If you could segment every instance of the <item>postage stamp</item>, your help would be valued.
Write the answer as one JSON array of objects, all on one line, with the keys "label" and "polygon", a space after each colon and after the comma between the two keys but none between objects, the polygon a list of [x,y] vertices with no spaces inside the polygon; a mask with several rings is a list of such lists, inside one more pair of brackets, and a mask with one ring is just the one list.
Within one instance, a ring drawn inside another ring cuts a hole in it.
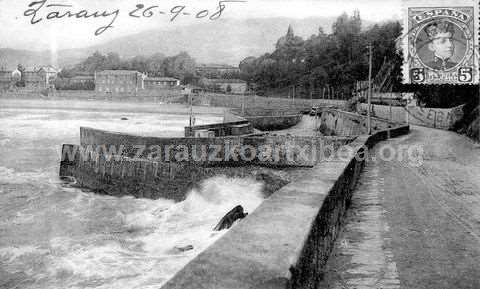
[{"label": "postage stamp", "polygon": [[454,5],[442,5],[442,1],[416,1],[406,0],[404,4],[404,14],[403,53],[404,57],[403,70],[403,82],[409,84],[478,84],[479,80],[478,41],[478,2],[470,0],[456,1]]}]

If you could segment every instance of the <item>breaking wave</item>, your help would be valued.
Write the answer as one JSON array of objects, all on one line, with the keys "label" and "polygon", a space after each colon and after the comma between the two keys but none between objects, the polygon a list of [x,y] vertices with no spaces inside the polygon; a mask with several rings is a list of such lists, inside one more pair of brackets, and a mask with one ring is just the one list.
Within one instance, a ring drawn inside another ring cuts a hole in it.
[{"label": "breaking wave", "polygon": [[[62,188],[62,191],[50,196],[51,200],[43,202],[36,210],[25,209],[17,213],[12,221],[26,231],[42,225],[39,219],[44,219],[50,225],[58,225],[58,231],[43,243],[7,246],[0,249],[0,262],[5,263],[4,270],[13,275],[23,269],[31,284],[24,284],[22,288],[56,288],[60,287],[77,288],[158,288],[193,258],[227,231],[216,232],[211,230],[227,212],[237,205],[242,205],[247,212],[252,212],[263,200],[262,194],[263,184],[251,179],[230,178],[219,176],[205,181],[199,190],[191,190],[185,201],[176,203],[163,199],[156,200],[136,199],[129,197],[117,198],[86,193],[72,188]],[[52,202],[56,202],[58,213],[52,212],[46,206]],[[193,246],[192,250],[183,251],[178,248]],[[47,236],[49,232],[45,231],[40,233]],[[57,194],[64,194],[63,198]]]}]

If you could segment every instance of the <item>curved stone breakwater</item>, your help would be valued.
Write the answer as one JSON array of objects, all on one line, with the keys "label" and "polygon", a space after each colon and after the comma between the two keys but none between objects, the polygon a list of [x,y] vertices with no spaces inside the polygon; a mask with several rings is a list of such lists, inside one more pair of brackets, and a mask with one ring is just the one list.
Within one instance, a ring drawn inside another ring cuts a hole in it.
[{"label": "curved stone breakwater", "polygon": [[288,129],[296,125],[302,121],[302,113],[300,109],[274,109],[252,108],[242,110],[238,109],[232,109],[225,112],[225,121],[231,120],[242,119],[247,120],[256,129],[262,131],[272,131]]},{"label": "curved stone breakwater", "polygon": [[[185,200],[187,191],[202,181],[216,175],[252,177],[265,183],[268,198],[259,207],[205,251],[201,253],[167,283],[165,288],[314,288],[318,282],[347,208],[359,174],[365,161],[360,156],[378,142],[387,138],[408,133],[410,127],[373,118],[373,132],[372,136],[364,135],[366,127],[366,117],[331,109],[321,111],[319,123],[313,122],[312,132],[321,130],[341,137],[270,135],[205,138],[181,138],[171,139],[149,138],[82,128],[80,146],[63,145],[63,155],[68,157],[61,160],[60,175],[74,177],[78,184],[104,194],[121,196],[127,194],[142,198],[165,198],[177,201]],[[222,149],[228,144],[257,148],[280,145],[275,158],[263,158],[261,154],[249,155],[247,159],[234,160],[225,157],[225,149],[219,160],[203,159],[196,161],[191,154],[193,145],[219,145]],[[325,160],[311,157],[321,154],[326,144],[335,150],[347,143],[353,147],[353,154],[347,158],[332,158]],[[156,159],[149,153],[132,154],[136,145],[147,146],[165,145],[174,144],[174,148]],[[123,145],[128,153],[113,156],[106,151],[93,149],[82,154],[82,146],[115,146],[116,151]],[[183,151],[184,158],[178,159],[178,154]],[[185,148],[190,149],[185,155]]]},{"label": "curved stone breakwater", "polygon": [[183,200],[187,192],[204,180],[217,175],[224,175],[230,177],[250,177],[265,182],[265,193],[269,195],[289,181],[288,175],[280,170],[311,167],[323,160],[325,148],[333,152],[339,147],[353,140],[353,138],[337,137],[320,138],[322,137],[271,135],[245,136],[206,138],[171,138],[145,137],[81,127],[80,132],[80,145],[64,145],[62,149],[62,160],[60,166],[60,177],[74,177],[78,185],[92,190],[98,193],[119,196],[129,195],[153,199],[164,198],[179,201]]}]

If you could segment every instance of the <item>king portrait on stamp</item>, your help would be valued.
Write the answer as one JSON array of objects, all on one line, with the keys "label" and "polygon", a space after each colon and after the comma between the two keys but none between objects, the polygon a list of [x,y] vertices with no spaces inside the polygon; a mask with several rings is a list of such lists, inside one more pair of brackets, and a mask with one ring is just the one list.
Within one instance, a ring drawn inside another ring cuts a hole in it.
[{"label": "king portrait on stamp", "polygon": [[451,2],[430,0],[402,0],[404,11],[404,20],[403,24],[404,34],[401,38],[403,49],[403,83],[439,85],[437,84],[477,84],[479,79],[478,66],[478,59],[475,55],[475,49],[478,45],[478,28],[474,20],[479,18],[474,0],[457,0],[453,6]]},{"label": "king portrait on stamp", "polygon": [[426,65],[435,70],[446,70],[455,67],[458,63],[451,60],[452,56],[454,55],[455,49],[455,45],[453,39],[455,31],[451,22],[444,20],[440,20],[438,21],[434,21],[430,24],[426,26],[425,31],[429,39],[428,48],[432,53],[432,61],[427,63]]}]

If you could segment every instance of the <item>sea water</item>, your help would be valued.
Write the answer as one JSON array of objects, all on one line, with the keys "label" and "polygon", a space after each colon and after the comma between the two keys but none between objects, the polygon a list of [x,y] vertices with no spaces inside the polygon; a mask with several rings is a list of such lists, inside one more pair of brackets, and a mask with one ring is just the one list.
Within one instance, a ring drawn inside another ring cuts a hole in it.
[{"label": "sea water", "polygon": [[[158,288],[193,258],[225,233],[211,231],[224,214],[237,205],[242,205],[248,213],[252,211],[262,202],[262,184],[250,179],[233,179],[219,176],[205,181],[199,190],[191,191],[185,201],[177,203],[169,200],[136,199],[131,197],[119,198],[94,194],[88,191],[70,187],[61,182],[58,177],[61,145],[65,143],[79,144],[79,126],[153,136],[182,136],[184,126],[188,125],[188,115],[175,114],[102,112],[44,109],[0,108],[0,288]],[[199,115],[196,124],[218,122],[222,118],[214,115]],[[195,249],[183,252],[175,248],[191,245]]]}]

